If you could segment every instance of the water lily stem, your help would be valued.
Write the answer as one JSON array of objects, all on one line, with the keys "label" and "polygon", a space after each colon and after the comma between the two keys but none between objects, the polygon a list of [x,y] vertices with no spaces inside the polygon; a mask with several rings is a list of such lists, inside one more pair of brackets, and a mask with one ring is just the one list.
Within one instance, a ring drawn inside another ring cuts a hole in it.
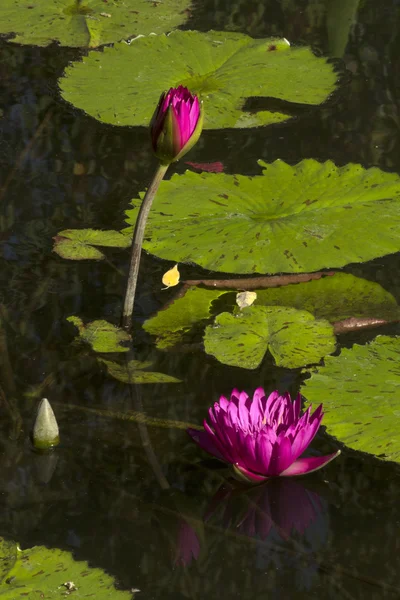
[{"label": "water lily stem", "polygon": [[159,164],[149,187],[142,202],[136,222],[132,241],[130,266],[124,303],[122,318],[122,327],[126,329],[130,329],[132,322],[133,309],[140,262],[142,246],[147,219],[155,196],[159,186],[169,166],[164,164]]}]

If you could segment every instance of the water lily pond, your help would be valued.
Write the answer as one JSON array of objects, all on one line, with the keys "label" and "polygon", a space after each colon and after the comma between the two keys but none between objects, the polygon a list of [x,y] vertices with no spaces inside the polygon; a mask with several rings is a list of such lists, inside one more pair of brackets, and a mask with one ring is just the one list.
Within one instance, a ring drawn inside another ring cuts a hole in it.
[{"label": "water lily pond", "polygon": [[[2,260],[0,298],[0,502],[0,597],[15,598],[180,599],[392,599],[399,599],[400,385],[400,7],[398,0],[206,0],[201,2],[186,0],[1,0],[0,7],[0,218]],[[153,202],[145,225],[132,315],[125,296],[139,222],[148,198]],[[46,433],[35,418],[40,404],[51,420],[54,449],[44,450]]]}]

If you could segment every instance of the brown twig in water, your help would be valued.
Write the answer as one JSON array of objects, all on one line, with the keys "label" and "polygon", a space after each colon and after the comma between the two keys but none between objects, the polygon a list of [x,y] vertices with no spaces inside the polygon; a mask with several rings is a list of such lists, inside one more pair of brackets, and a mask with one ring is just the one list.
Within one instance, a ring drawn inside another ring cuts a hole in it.
[{"label": "brown twig in water", "polygon": [[306,273],[285,275],[263,276],[246,278],[226,279],[211,279],[187,280],[183,283],[188,287],[193,286],[202,285],[219,289],[250,290],[265,288],[272,288],[316,280],[326,276],[331,276],[335,275],[336,271],[327,271],[325,272]]},{"label": "brown twig in water", "polygon": [[396,323],[400,321],[400,319],[387,320],[383,319],[375,318],[362,318],[352,317],[350,318],[333,323],[334,332],[336,335],[346,333],[365,330],[375,328],[386,325]]},{"label": "brown twig in water", "polygon": [[161,310],[165,310],[177,300],[183,297],[191,287],[202,285],[209,288],[232,290],[244,290],[248,291],[256,289],[265,289],[301,283],[320,279],[326,276],[333,276],[337,273],[334,271],[320,272],[287,275],[269,276],[264,276],[247,278],[225,279],[212,279],[186,280],[174,296],[165,304]]}]

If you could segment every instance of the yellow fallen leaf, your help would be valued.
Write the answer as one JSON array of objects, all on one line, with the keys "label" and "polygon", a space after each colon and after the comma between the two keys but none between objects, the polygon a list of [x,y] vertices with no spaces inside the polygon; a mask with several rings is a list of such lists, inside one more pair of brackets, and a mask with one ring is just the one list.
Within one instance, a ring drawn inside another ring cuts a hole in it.
[{"label": "yellow fallen leaf", "polygon": [[165,273],[162,278],[162,282],[166,287],[161,289],[167,289],[170,287],[176,286],[179,282],[180,278],[180,274],[178,270],[178,264],[176,264],[176,265]]},{"label": "yellow fallen leaf", "polygon": [[244,292],[237,293],[236,298],[236,302],[240,309],[250,306],[253,304],[257,297],[257,293],[255,292],[244,291]]}]

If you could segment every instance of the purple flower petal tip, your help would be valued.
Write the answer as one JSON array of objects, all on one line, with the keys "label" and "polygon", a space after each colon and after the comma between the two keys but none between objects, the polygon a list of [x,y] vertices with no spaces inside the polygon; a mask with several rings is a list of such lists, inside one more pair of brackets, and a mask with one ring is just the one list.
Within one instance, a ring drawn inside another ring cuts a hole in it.
[{"label": "purple flower petal tip", "polygon": [[204,431],[188,430],[193,440],[207,452],[233,466],[236,476],[248,482],[259,483],[272,477],[300,475],[317,470],[335,458],[340,452],[321,457],[299,458],[313,440],[320,426],[323,414],[321,405],[312,413],[310,407],[301,415],[301,397],[297,396],[293,403],[289,394],[280,395],[278,391],[273,392],[267,397],[263,388],[259,387],[255,391],[252,398],[245,392],[233,389],[229,400],[224,396],[209,409],[209,421],[204,421]]},{"label": "purple flower petal tip", "polygon": [[281,474],[282,477],[290,476],[303,475],[319,470],[337,457],[342,453],[339,449],[338,451],[329,455],[324,456],[312,457],[307,457],[298,459],[284,471]]}]

